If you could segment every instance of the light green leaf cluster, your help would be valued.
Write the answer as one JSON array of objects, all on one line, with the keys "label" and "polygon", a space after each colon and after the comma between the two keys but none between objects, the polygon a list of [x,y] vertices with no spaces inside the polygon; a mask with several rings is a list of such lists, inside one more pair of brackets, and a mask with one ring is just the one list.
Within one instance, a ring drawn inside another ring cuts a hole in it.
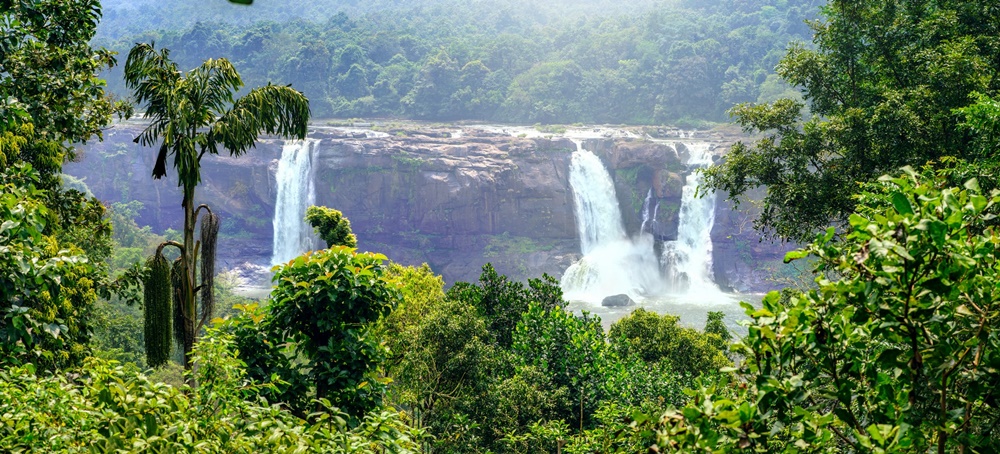
[{"label": "light green leaf cluster", "polygon": [[348,427],[346,416],[322,400],[324,411],[307,420],[295,416],[278,406],[248,399],[254,392],[255,385],[246,380],[242,364],[235,356],[231,337],[212,329],[195,349],[199,389],[181,389],[155,382],[112,361],[90,358],[83,368],[52,376],[40,375],[31,364],[0,371],[0,414],[4,415],[0,428],[0,452],[95,453],[102,452],[162,452],[239,453],[273,452],[292,453],[326,452],[345,453],[400,453],[419,452],[423,432],[406,426],[399,413],[389,408],[367,414],[355,427]]},{"label": "light green leaf cluster", "polygon": [[15,365],[32,362],[45,371],[77,364],[88,352],[90,329],[87,316],[97,297],[94,282],[100,278],[97,270],[78,247],[60,241],[54,234],[54,214],[47,205],[47,193],[35,187],[40,175],[28,164],[19,164],[0,173],[3,183],[0,187],[0,278],[0,364]]},{"label": "light green leaf cluster", "polygon": [[329,399],[353,417],[360,417],[380,404],[385,386],[376,373],[386,355],[386,348],[378,337],[377,322],[392,311],[399,298],[397,290],[385,280],[385,255],[359,252],[344,246],[335,247],[299,256],[276,271],[267,322],[267,330],[274,334],[275,343],[294,343],[296,351],[307,361],[309,379],[315,387],[316,396]]}]

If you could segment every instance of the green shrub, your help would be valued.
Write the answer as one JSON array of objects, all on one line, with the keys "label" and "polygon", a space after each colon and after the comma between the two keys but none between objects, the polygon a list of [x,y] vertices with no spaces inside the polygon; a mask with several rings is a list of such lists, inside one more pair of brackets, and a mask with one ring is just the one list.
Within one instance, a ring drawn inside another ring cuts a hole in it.
[{"label": "green shrub", "polygon": [[299,256],[279,269],[273,278],[275,283],[265,324],[268,332],[273,333],[279,344],[293,343],[296,352],[306,363],[309,378],[317,396],[328,399],[355,418],[360,416],[380,405],[385,381],[375,373],[385,359],[386,349],[378,335],[376,323],[391,312],[399,298],[398,291],[384,278],[384,255],[371,253],[357,253],[353,248],[334,246],[328,249]]},{"label": "green shrub", "polygon": [[721,368],[733,366],[724,353],[725,342],[716,334],[702,333],[696,330],[679,326],[679,318],[671,315],[660,315],[640,308],[611,326],[609,337],[615,350],[623,357],[635,356],[650,364],[665,361],[674,371],[683,375],[697,376],[715,373]]},{"label": "green shrub", "polygon": [[345,415],[332,408],[308,422],[264,401],[244,400],[245,396],[252,396],[254,385],[247,381],[241,362],[235,355],[231,336],[211,328],[195,349],[198,389],[178,388],[156,382],[113,361],[89,358],[82,368],[55,375],[39,375],[31,364],[0,371],[0,414],[4,415],[0,429],[0,452],[92,453],[97,452],[188,452],[213,453],[293,452],[416,452],[424,438],[423,432],[408,427],[397,412],[388,409],[367,413],[356,428],[348,429]]}]

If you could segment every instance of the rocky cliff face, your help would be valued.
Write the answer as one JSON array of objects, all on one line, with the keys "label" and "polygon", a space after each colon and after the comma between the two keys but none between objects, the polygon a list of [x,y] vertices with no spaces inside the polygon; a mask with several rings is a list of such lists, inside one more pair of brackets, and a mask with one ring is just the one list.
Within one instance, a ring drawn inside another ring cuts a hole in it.
[{"label": "rocky cliff face", "polygon": [[[548,273],[558,277],[580,255],[568,177],[569,159],[577,144],[561,137],[521,137],[469,128],[457,138],[452,130],[421,128],[374,135],[363,131],[318,127],[310,131],[310,137],[321,141],[313,163],[317,203],[344,211],[359,239],[359,249],[383,252],[392,260],[406,264],[428,263],[449,282],[477,280],[482,264],[492,261],[499,271],[519,280]],[[269,264],[273,233],[272,222],[276,192],[275,175],[284,140],[263,139],[245,157],[207,156],[202,161],[203,181],[198,190],[198,203],[209,203],[222,218],[219,268],[233,268],[248,262],[263,266]],[[587,139],[583,145],[601,157],[614,180],[627,231],[633,235],[641,229],[647,196],[650,200],[645,229],[661,241],[675,240],[685,166],[683,145],[628,139]],[[85,147],[82,161],[66,165],[66,172],[83,180],[97,197],[109,203],[137,200],[145,205],[137,222],[159,231],[181,227],[180,195],[174,179],[154,181],[149,177],[155,152],[132,143],[141,126],[123,123],[107,131],[105,141]],[[755,269],[754,264],[781,254],[784,248],[757,243],[743,216],[720,199],[717,209],[715,274],[721,285],[743,291],[768,288],[768,272]]]},{"label": "rocky cliff face", "polygon": [[713,268],[716,283],[725,291],[757,292],[774,289],[798,282],[797,268],[783,263],[784,254],[797,245],[789,243],[783,243],[777,240],[765,239],[752,226],[758,210],[753,201],[763,199],[763,190],[759,189],[751,192],[738,208],[732,203],[726,201],[728,195],[719,192],[715,212],[715,225],[712,232],[713,254]]},{"label": "rocky cliff face", "polygon": [[409,132],[407,136],[366,139],[346,139],[335,134],[317,134],[323,139],[315,162],[317,203],[339,209],[350,219],[362,247],[385,252],[393,260],[409,263],[427,262],[450,281],[477,279],[482,265],[490,260],[501,271],[517,278],[537,276],[543,272],[558,275],[575,260],[576,234],[567,174],[570,154],[576,146],[568,139],[522,138],[499,136],[444,138]]}]

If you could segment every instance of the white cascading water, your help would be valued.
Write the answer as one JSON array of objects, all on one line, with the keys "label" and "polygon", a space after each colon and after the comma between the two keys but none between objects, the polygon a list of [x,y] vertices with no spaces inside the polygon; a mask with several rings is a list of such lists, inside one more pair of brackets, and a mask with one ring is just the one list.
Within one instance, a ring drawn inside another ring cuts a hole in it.
[{"label": "white cascading water", "polygon": [[651,218],[650,207],[652,199],[652,188],[650,188],[644,201],[642,209],[642,221],[640,229],[640,233],[645,233],[649,224],[651,220],[655,219],[655,215]]},{"label": "white cascading water", "polygon": [[574,206],[577,219],[577,227],[581,242],[582,254],[587,255],[603,244],[625,239],[626,237],[612,179],[598,157],[578,144],[578,149],[571,157],[569,180],[574,196]]},{"label": "white cascading water", "polygon": [[605,296],[620,294],[627,294],[634,299],[661,291],[663,285],[659,270],[659,263],[653,252],[653,237],[648,234],[641,234],[637,239],[629,239],[625,233],[612,179],[598,157],[578,145],[578,149],[571,157],[569,180],[574,196],[574,207],[583,258],[569,267],[564,274],[560,283],[567,300],[584,301],[599,304]]},{"label": "white cascading water", "polygon": [[664,242],[663,260],[669,285],[674,293],[717,293],[721,292],[713,280],[711,231],[714,224],[716,195],[714,191],[703,192],[696,197],[696,191],[702,180],[702,174],[694,170],[712,165],[712,157],[707,143],[685,143],[690,153],[687,165],[691,172],[686,178],[682,193],[677,240]]},{"label": "white cascading water", "polygon": [[277,193],[273,223],[273,237],[272,264],[283,264],[309,250],[313,249],[316,241],[312,229],[304,220],[306,209],[315,203],[315,194],[313,181],[312,156],[318,148],[319,140],[313,139],[287,141],[283,147],[276,175]]}]

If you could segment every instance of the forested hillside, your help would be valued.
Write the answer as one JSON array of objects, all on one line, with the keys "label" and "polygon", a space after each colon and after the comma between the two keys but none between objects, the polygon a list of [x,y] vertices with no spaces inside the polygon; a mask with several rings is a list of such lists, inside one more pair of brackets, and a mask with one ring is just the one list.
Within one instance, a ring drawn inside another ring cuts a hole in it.
[{"label": "forested hillside", "polygon": [[[704,121],[723,121],[733,103],[771,99],[796,93],[774,75],[774,69],[790,41],[808,42],[812,35],[805,21],[817,17],[819,0],[763,0],[755,1],[616,2],[600,1],[568,2],[459,2],[455,1],[373,2],[304,2],[289,6],[265,2],[237,10],[225,3],[181,2],[167,11],[154,2],[108,3],[97,43],[124,54],[135,42],[151,42],[170,49],[182,68],[192,68],[205,59],[225,55],[239,67],[250,86],[270,81],[293,84],[309,97],[314,117],[389,117],[441,121],[468,120],[526,123],[607,123],[696,125]],[[110,90],[125,96],[119,69],[108,74]]]},{"label": "forested hillside", "polygon": [[[219,22],[235,24],[248,24],[260,21],[284,22],[294,20],[324,22],[341,13],[353,16],[392,11],[408,14],[424,14],[428,20],[432,11],[435,18],[466,16],[468,12],[486,14],[488,18],[506,17],[534,23],[544,23],[555,19],[588,14],[635,14],[668,5],[660,0],[637,0],[626,2],[603,0],[570,1],[566,0],[554,0],[541,3],[528,0],[505,0],[499,3],[480,0],[314,0],[291,3],[275,0],[256,0],[251,8],[242,8],[224,1],[202,2],[191,0],[176,0],[167,7],[156,0],[109,0],[101,3],[105,16],[97,36],[117,36],[159,28],[166,29],[179,29],[188,27],[197,22]],[[681,6],[701,7],[706,2],[694,1],[670,2],[670,7]],[[751,8],[762,6],[739,1],[713,2],[726,7],[743,4]]]}]

